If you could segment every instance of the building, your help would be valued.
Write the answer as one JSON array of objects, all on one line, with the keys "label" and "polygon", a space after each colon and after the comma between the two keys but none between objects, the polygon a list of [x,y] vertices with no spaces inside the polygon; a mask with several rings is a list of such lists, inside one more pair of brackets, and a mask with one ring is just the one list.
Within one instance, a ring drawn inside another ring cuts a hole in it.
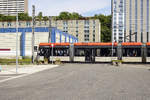
[{"label": "building", "polygon": [[82,19],[80,20],[52,20],[52,26],[55,27],[56,27],[61,30],[65,32],[67,32],[78,38],[78,41],[81,42],[100,42],[101,40],[101,27],[99,19]]},{"label": "building", "polygon": [[[80,20],[53,20],[51,21],[51,25],[52,27],[56,27],[58,29],[62,31],[70,34],[77,38],[78,38],[78,42],[100,42],[101,40],[101,32],[100,21],[97,19],[90,19],[86,20],[82,19]],[[17,25],[16,24],[15,22],[0,22],[0,28],[13,28]],[[20,21],[19,23],[19,27],[24,27],[22,28],[28,27],[32,27],[32,22],[30,21]],[[49,21],[37,21],[35,26],[38,27],[49,27]]]},{"label": "building", "polygon": [[[52,28],[51,34],[51,38],[50,40],[49,37],[49,28],[47,27],[36,27],[35,30],[35,43],[34,48],[38,48],[39,44],[42,43],[47,43],[51,41],[51,43],[65,43],[63,42],[73,43],[78,42],[78,39],[75,37],[67,33],[61,31],[55,28]],[[0,58],[15,58],[16,54],[16,28],[0,28]],[[18,51],[19,55],[24,57],[25,56],[31,57],[32,53],[32,29],[31,27],[27,27],[25,28],[19,28],[18,31]],[[35,52],[36,54],[36,51]]]},{"label": "building", "polygon": [[112,34],[113,32],[112,36],[114,36],[112,38],[114,42],[124,42],[124,0],[113,0],[112,7],[113,7],[112,11],[113,9],[113,31]]},{"label": "building", "polygon": [[0,0],[0,14],[9,15],[15,15],[18,13],[16,12],[21,13],[27,13],[28,11],[28,0]]},{"label": "building", "polygon": [[112,40],[118,42],[140,42],[144,43],[146,42],[150,42],[150,6],[150,0],[112,0],[112,4],[113,18],[113,36]]}]

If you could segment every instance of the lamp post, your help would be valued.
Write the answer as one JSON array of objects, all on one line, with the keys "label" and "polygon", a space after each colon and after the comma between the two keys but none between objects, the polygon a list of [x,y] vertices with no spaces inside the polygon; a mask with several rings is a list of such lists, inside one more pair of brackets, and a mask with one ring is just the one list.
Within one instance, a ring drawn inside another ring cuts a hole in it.
[{"label": "lamp post", "polygon": [[112,58],[113,56],[113,50],[114,40],[113,27],[113,9],[114,11],[113,6],[113,0],[111,0],[111,8],[112,20]]},{"label": "lamp post", "polygon": [[18,72],[18,7],[17,0],[16,1],[16,6],[17,10],[16,21],[16,75]]},{"label": "lamp post", "polygon": [[35,42],[34,44],[35,38],[35,30],[34,32],[35,26],[35,6],[33,4],[32,8],[33,12],[32,10],[32,24],[33,22],[32,31],[32,63],[34,64],[35,57],[33,56],[35,56],[34,53],[34,46]]},{"label": "lamp post", "polygon": [[49,37],[48,42],[51,43],[52,42],[51,39],[51,30],[52,32],[51,23],[52,18],[53,17],[49,16]]}]

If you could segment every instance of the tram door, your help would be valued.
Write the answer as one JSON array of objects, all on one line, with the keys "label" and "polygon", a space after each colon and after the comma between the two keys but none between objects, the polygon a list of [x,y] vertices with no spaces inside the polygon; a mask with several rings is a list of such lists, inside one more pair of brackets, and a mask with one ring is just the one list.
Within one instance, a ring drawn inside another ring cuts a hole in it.
[{"label": "tram door", "polygon": [[85,62],[94,62],[95,60],[94,50],[92,49],[85,49]]}]

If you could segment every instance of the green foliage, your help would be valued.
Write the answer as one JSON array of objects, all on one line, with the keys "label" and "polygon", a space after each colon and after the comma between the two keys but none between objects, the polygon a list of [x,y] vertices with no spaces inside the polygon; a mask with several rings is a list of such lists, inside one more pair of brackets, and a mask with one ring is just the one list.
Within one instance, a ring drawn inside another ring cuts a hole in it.
[{"label": "green foliage", "polygon": [[[14,65],[16,63],[16,59],[0,59],[0,64],[3,65]],[[31,59],[19,59],[19,62],[17,63],[22,64],[31,64],[32,60],[31,62]]]},{"label": "green foliage", "polygon": [[48,21],[50,19],[46,16],[44,16],[43,19],[44,21]]},{"label": "green foliage", "polygon": [[111,20],[112,16],[111,15],[107,16],[101,14],[99,15],[95,15],[95,18],[100,20],[101,26],[101,41],[104,42],[111,42]]},{"label": "green foliage", "polygon": [[42,12],[39,12],[38,16],[36,16],[36,20],[41,21],[48,21],[50,19],[46,16],[43,16]]},{"label": "green foliage", "polygon": [[15,21],[16,19],[16,17],[14,16],[8,16],[0,15],[0,21]]},{"label": "green foliage", "polygon": [[36,15],[36,19],[40,21],[42,21],[43,17],[42,11],[41,13],[40,11],[37,17]]},{"label": "green foliage", "polygon": [[79,14],[75,12],[71,13],[67,12],[62,12],[59,14],[60,15],[55,18],[58,20],[76,20],[81,18],[83,17]]},{"label": "green foliage", "polygon": [[[27,13],[19,13],[18,16],[19,21],[28,21],[32,20],[32,16],[31,18]],[[0,21],[16,21],[16,16],[8,16],[0,15]]]},{"label": "green foliage", "polygon": [[19,13],[18,16],[19,21],[31,21],[32,19],[33,18],[29,16],[28,13]]}]

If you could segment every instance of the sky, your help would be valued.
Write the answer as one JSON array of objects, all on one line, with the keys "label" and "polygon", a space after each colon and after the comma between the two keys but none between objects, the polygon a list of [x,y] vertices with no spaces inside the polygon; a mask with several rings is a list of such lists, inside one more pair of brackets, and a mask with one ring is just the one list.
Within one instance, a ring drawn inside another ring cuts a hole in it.
[{"label": "sky", "polygon": [[28,0],[29,2],[29,15],[32,15],[32,5],[35,5],[36,10],[36,14],[40,13],[38,12],[43,12],[43,15],[46,16],[58,16],[60,12],[64,11],[73,12],[77,12],[82,15],[85,16],[94,16],[96,14],[103,14],[107,15],[110,14],[111,10],[111,0]]}]

